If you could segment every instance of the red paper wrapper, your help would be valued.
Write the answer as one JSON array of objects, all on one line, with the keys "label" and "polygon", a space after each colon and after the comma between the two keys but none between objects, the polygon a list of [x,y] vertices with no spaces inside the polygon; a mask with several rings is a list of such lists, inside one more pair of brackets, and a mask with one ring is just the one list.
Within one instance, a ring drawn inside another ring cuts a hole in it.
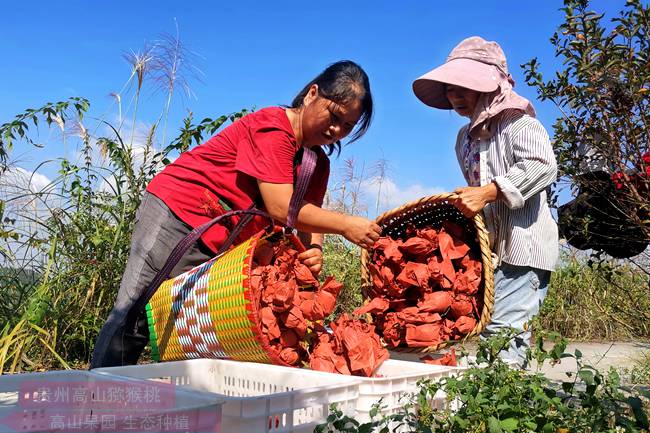
[{"label": "red paper wrapper", "polygon": [[457,360],[455,351],[456,350],[452,349],[442,356],[434,358],[430,354],[420,358],[420,360],[427,364],[435,365],[452,366],[457,366]]},{"label": "red paper wrapper", "polygon": [[437,230],[430,226],[419,229],[407,226],[405,239],[380,238],[375,245],[368,268],[372,284],[368,291],[371,301],[354,312],[358,315],[370,313],[377,326],[377,332],[391,348],[402,346],[421,347],[436,345],[444,341],[459,339],[471,332],[476,325],[482,301],[480,292],[482,279],[482,264],[470,247],[475,243],[471,235],[458,224],[446,222]]},{"label": "red paper wrapper", "polygon": [[[255,253],[250,282],[252,288],[257,291],[258,308],[262,334],[279,358],[286,364],[299,367],[307,365],[316,370],[365,376],[370,376],[388,356],[387,350],[383,348],[373,326],[362,320],[352,319],[345,315],[332,324],[332,334],[323,325],[323,320],[333,312],[336,306],[336,298],[344,286],[332,277],[328,277],[321,286],[308,267],[298,261],[298,252],[285,240],[275,243],[261,242]],[[401,256],[397,245],[388,248],[391,259]],[[386,301],[385,309],[389,307]]]},{"label": "red paper wrapper", "polygon": [[355,310],[353,314],[358,315],[369,313],[375,314],[382,313],[387,310],[391,306],[387,299],[380,297],[374,299],[362,307]]},{"label": "red paper wrapper", "polygon": [[418,308],[423,312],[444,313],[451,307],[453,300],[452,294],[448,291],[436,291],[438,292],[425,293],[422,299],[418,304]]}]

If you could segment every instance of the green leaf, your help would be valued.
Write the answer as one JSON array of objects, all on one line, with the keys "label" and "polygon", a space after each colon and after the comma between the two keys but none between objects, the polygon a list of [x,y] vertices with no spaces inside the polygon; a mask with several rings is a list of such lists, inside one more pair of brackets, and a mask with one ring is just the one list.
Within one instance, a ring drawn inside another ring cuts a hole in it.
[{"label": "green leaf", "polygon": [[572,393],[574,386],[574,384],[570,382],[563,382],[562,385],[562,389],[567,393]]},{"label": "green leaf", "polygon": [[535,421],[524,421],[523,424],[524,426],[530,430],[531,430],[535,431],[537,428],[537,423],[533,422]]},{"label": "green leaf", "polygon": [[504,412],[511,409],[512,407],[510,404],[506,403],[502,403],[497,406],[497,410],[500,412]]},{"label": "green leaf", "polygon": [[594,383],[594,374],[592,371],[583,369],[577,372],[579,378],[588,385],[593,385]]},{"label": "green leaf", "polygon": [[544,433],[554,433],[555,431],[555,427],[553,423],[548,423],[543,426],[542,431]]},{"label": "green leaf", "polygon": [[454,423],[458,425],[461,429],[466,429],[469,425],[469,421],[466,419],[456,415],[454,415],[452,419]]},{"label": "green leaf", "polygon": [[514,418],[508,418],[500,421],[501,427],[503,429],[507,431],[513,431],[517,429],[519,424],[517,420]]},{"label": "green leaf", "polygon": [[489,432],[492,433],[501,433],[504,431],[503,430],[499,421],[495,417],[491,416],[488,419],[488,424]]},{"label": "green leaf", "polygon": [[358,433],[371,433],[372,431],[373,424],[371,423],[367,423],[360,425],[358,429]]}]

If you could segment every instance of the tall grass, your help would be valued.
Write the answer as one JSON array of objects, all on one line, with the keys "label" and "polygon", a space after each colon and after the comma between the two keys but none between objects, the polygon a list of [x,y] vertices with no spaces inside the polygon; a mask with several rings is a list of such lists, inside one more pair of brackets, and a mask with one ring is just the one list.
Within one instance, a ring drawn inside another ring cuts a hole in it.
[{"label": "tall grass", "polygon": [[[0,172],[4,172],[0,209],[3,213],[0,235],[6,241],[0,250],[2,265],[0,272],[0,373],[85,366],[89,359],[96,336],[113,304],[129,252],[132,223],[143,191],[150,179],[178,153],[202,141],[226,123],[242,116],[244,111],[195,123],[191,115],[184,119],[178,136],[169,143],[161,143],[157,137],[158,126],[168,115],[171,96],[167,94],[161,116],[142,134],[133,126],[122,133],[121,122],[128,116],[136,125],[140,95],[147,83],[147,67],[154,62],[159,47],[132,57],[133,73],[124,87],[134,93],[129,112],[122,114],[121,93],[118,99],[118,124],[91,115],[89,101],[78,98],[25,111],[0,127]],[[15,180],[18,169],[9,162],[11,147],[15,141],[36,145],[39,130],[35,128],[43,123],[61,128],[60,140],[77,144],[79,160],[58,159],[58,176],[44,188],[35,191],[28,180],[22,187]]]},{"label": "tall grass", "polygon": [[648,276],[644,271],[629,263],[607,262],[592,264],[581,258],[567,256],[559,268],[552,277],[547,298],[540,312],[541,323],[545,329],[556,331],[568,338],[587,340],[632,340],[641,339],[650,340],[650,298],[648,294]]},{"label": "tall grass", "polygon": [[[360,290],[361,284],[360,270],[361,266],[361,249],[340,236],[326,235],[324,245],[324,260],[323,275],[333,275],[345,286],[337,298],[337,307],[332,316],[335,317],[344,312],[349,313],[363,304],[363,297]],[[362,189],[363,184],[370,181],[384,182],[387,175],[387,163],[383,160],[378,161],[369,171],[364,163],[359,164],[352,158],[344,159],[341,170],[332,176],[324,205],[330,209],[352,215],[368,215],[367,205],[369,197],[364,197]],[[378,209],[381,198],[381,187],[379,191],[375,200]]]}]

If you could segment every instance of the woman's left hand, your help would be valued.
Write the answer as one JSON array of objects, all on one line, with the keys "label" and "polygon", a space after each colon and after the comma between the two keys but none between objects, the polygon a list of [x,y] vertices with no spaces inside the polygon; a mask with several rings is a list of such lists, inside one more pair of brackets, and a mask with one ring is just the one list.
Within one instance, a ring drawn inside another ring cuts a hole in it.
[{"label": "woman's left hand", "polygon": [[313,247],[308,249],[302,253],[298,255],[298,259],[309,268],[313,275],[317,277],[320,273],[322,269],[323,263],[323,253],[321,248],[317,247]]},{"label": "woman's left hand", "polygon": [[494,183],[490,183],[481,187],[469,187],[457,188],[454,192],[458,196],[454,202],[455,205],[466,217],[471,218],[473,217],[484,208],[486,204],[495,201],[498,195],[498,186]]}]

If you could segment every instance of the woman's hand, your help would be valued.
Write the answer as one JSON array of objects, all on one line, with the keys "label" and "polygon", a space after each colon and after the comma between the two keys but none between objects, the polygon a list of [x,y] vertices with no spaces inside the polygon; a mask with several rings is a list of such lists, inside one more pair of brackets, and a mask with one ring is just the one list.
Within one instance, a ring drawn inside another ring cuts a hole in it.
[{"label": "woman's hand", "polygon": [[322,269],[323,263],[323,254],[321,246],[313,246],[305,251],[298,255],[300,262],[307,266],[315,277],[319,275]]},{"label": "woman's hand", "polygon": [[362,217],[348,215],[344,219],[345,223],[342,229],[342,235],[351,242],[361,247],[369,250],[379,238],[381,235],[381,229],[377,224],[372,221]]},{"label": "woman's hand", "polygon": [[[303,202],[299,212],[295,227],[300,231],[307,233],[326,233],[343,235],[348,241],[367,249],[371,248],[380,236],[381,228],[372,221],[362,217],[348,215],[338,212],[327,210],[308,202]],[[275,184],[258,180],[258,184],[266,210],[275,220],[282,222],[286,222],[289,205],[294,187],[290,184]]]},{"label": "woman's hand", "polygon": [[486,204],[495,201],[498,195],[498,187],[494,182],[481,187],[468,187],[458,188],[453,192],[459,196],[454,200],[454,204],[466,217],[471,218],[473,217],[484,208]]}]

